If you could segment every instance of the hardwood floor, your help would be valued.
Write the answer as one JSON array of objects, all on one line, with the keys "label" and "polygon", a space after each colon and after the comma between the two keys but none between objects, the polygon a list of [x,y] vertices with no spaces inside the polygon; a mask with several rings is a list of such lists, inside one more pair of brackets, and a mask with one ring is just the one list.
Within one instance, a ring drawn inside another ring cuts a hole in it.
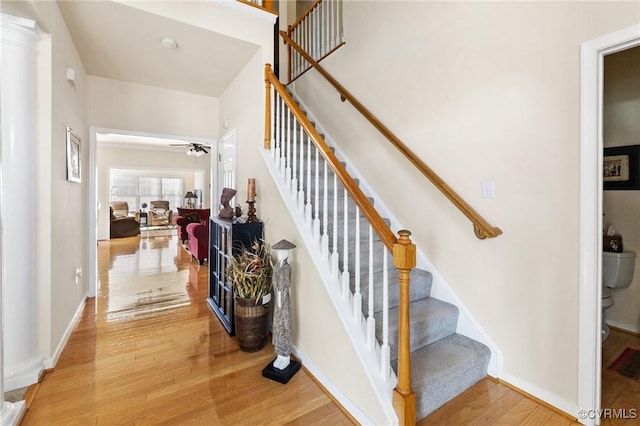
[{"label": "hardwood floor", "polygon": [[[350,425],[353,421],[339,409],[303,369],[286,386],[263,378],[260,371],[275,357],[270,343],[261,352],[250,354],[239,351],[235,338],[230,338],[206,305],[208,267],[196,265],[174,237],[157,237],[145,239],[134,237],[101,242],[98,246],[100,286],[97,298],[89,300],[54,370],[46,374],[40,385],[31,389],[27,399],[28,410],[21,425],[284,425]],[[575,421],[500,383],[485,379],[426,418],[419,421],[417,425],[577,425]],[[640,348],[640,337],[613,330],[603,349],[603,408],[635,410],[640,414],[640,383],[607,369],[626,347]],[[640,425],[640,419],[603,419],[602,425]]]},{"label": "hardwood floor", "polygon": [[133,238],[100,242],[98,247],[100,285],[97,298],[89,300],[54,370],[46,374],[28,408],[21,425],[206,425],[315,424],[352,425],[351,421],[303,369],[285,385],[263,378],[260,371],[275,357],[271,343],[257,353],[240,352],[235,338],[230,338],[206,305],[208,266],[199,266],[179,244],[176,237]]}]

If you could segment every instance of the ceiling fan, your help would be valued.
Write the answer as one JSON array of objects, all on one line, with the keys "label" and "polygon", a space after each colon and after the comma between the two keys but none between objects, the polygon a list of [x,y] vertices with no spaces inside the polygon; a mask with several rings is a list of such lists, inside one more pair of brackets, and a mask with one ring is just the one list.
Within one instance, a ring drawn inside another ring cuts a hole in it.
[{"label": "ceiling fan", "polygon": [[186,154],[190,156],[201,156],[209,153],[208,149],[210,149],[210,145],[201,143],[185,143],[183,144],[170,144],[170,146],[179,147],[188,147]]}]

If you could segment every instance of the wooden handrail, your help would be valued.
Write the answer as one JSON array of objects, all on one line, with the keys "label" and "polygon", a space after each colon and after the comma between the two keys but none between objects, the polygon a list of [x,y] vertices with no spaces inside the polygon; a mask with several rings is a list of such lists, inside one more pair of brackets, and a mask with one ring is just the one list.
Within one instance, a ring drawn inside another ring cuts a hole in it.
[{"label": "wooden handrail", "polygon": [[290,36],[292,30],[294,29],[317,7],[319,3],[323,1],[324,0],[317,0],[309,6],[309,7],[294,23],[290,25],[288,31]]},{"label": "wooden handrail", "polygon": [[340,95],[342,100],[347,100],[384,136],[429,180],[473,223],[475,235],[480,239],[491,238],[496,237],[502,234],[501,228],[491,226],[486,220],[467,203],[441,178],[417,156],[396,136],[379,120],[307,53],[298,45],[292,40],[286,32],[280,31],[281,36],[286,44],[288,44],[301,54],[328,82],[334,86]]},{"label": "wooden handrail", "polygon": [[[270,92],[268,85],[270,83],[284,100],[300,124],[314,142],[320,153],[342,183],[351,196],[354,201],[389,251],[391,252],[397,240],[394,234],[376,210],[355,181],[340,162],[313,125],[291,97],[284,86],[277,78],[274,74],[269,63],[265,68],[265,82],[267,85],[266,90]],[[268,136],[265,133],[265,148],[270,148],[270,124],[265,124],[265,132],[269,131]],[[266,120],[270,123],[270,117]]]},{"label": "wooden handrail", "polygon": [[276,15],[280,15],[279,14],[274,8],[274,4],[273,0],[265,0],[263,5],[260,5],[248,0],[236,0],[239,2],[256,8],[262,10],[272,13]]}]

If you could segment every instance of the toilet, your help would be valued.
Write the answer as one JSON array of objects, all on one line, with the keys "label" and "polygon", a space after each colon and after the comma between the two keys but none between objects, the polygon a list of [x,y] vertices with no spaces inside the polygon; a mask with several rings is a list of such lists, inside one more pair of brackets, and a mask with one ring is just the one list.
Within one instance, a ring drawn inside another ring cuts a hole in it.
[{"label": "toilet", "polygon": [[636,253],[632,251],[624,251],[620,253],[610,252],[603,252],[602,267],[602,282],[603,286],[602,293],[602,342],[604,342],[609,335],[609,328],[605,323],[604,310],[610,307],[614,304],[610,289],[626,288],[631,284],[634,274]]}]

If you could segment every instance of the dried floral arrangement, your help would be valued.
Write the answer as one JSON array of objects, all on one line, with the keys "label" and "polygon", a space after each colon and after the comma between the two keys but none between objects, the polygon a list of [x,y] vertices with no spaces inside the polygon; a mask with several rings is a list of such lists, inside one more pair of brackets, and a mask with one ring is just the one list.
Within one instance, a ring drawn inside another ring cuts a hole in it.
[{"label": "dried floral arrangement", "polygon": [[272,287],[272,265],[269,246],[263,241],[255,241],[250,248],[242,248],[240,252],[233,257],[226,270],[227,276],[232,284],[234,289],[234,296],[241,298],[260,300],[266,295],[271,293]]}]

